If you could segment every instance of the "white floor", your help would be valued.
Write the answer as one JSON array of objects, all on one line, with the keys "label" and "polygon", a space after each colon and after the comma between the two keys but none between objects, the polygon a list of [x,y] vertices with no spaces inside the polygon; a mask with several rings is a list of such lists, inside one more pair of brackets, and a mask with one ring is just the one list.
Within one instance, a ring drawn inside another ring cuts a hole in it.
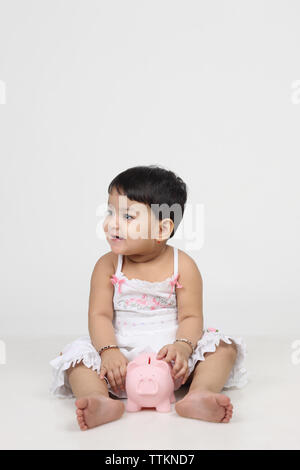
[{"label": "white floor", "polygon": [[[52,376],[52,372],[49,361],[57,355],[62,346],[75,338],[73,336],[36,339],[2,338],[6,347],[6,364],[0,364],[0,397],[1,409],[0,432],[0,449],[130,449],[170,449],[300,449],[300,365],[292,361],[293,343],[298,337],[281,338],[269,337],[244,337],[247,343],[248,353],[246,365],[249,372],[250,382],[242,389],[230,389],[222,392],[230,397],[234,407],[233,417],[229,423],[211,423],[194,419],[182,418],[176,412],[173,404],[171,413],[159,413],[154,410],[145,410],[135,413],[124,413],[121,419],[84,432],[79,429],[76,419],[74,399],[61,399],[51,396],[48,391]],[[187,385],[175,393],[177,401],[188,391]]]}]

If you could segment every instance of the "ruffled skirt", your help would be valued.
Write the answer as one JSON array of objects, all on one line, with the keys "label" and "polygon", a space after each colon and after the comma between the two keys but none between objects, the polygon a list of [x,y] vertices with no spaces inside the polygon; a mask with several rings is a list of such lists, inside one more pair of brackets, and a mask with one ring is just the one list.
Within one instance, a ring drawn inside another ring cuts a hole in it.
[{"label": "ruffled skirt", "polygon": [[[101,357],[92,344],[89,335],[80,337],[65,346],[60,355],[49,362],[52,367],[53,378],[49,393],[61,398],[74,398],[66,372],[70,367],[82,361],[85,366],[95,371],[100,375],[101,361]],[[201,339],[198,342],[194,352],[188,359],[189,376],[192,373],[198,361],[205,361],[205,352],[215,352],[221,340],[228,344],[235,343],[237,347],[237,357],[226,382],[222,389],[237,388],[243,388],[248,382],[248,374],[243,362],[247,353],[247,347],[242,337],[228,336],[217,330],[211,329],[205,329]],[[120,350],[125,357],[130,361],[143,352],[149,352],[158,353],[160,348],[154,347],[151,345],[145,345],[132,348],[124,348],[120,346]],[[126,391],[121,391],[115,393],[111,388],[109,381],[105,378],[109,392],[119,398],[127,398]],[[179,389],[181,385],[181,377],[175,381],[174,388],[175,391]]]}]

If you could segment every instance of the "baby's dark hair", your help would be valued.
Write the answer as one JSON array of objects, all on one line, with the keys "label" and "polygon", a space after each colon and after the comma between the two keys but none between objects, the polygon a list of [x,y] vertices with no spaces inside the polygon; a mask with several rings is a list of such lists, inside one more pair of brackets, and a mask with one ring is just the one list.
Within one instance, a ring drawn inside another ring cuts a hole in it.
[{"label": "baby's dark hair", "polygon": [[173,204],[178,204],[181,208],[181,214],[176,213],[176,219],[174,216],[174,211],[170,210],[168,217],[174,222],[174,228],[169,238],[172,238],[178,227],[182,219],[187,198],[187,187],[183,180],[173,172],[157,165],[151,165],[147,166],[138,166],[132,167],[118,174],[110,183],[108,189],[110,195],[114,187],[119,194],[125,194],[129,199],[149,205],[157,217],[162,221],[163,215],[161,210],[151,207],[152,204],[167,204],[170,209]]}]

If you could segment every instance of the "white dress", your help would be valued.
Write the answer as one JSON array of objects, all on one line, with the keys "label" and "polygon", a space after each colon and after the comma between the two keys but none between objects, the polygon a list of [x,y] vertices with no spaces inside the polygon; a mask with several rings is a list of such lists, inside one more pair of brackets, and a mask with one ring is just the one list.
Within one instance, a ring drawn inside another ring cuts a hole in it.
[{"label": "white dress", "polygon": [[[178,326],[177,304],[175,287],[182,288],[178,281],[178,249],[174,246],[174,271],[172,276],[161,282],[154,282],[137,279],[128,279],[122,272],[123,255],[119,254],[117,270],[110,280],[114,285],[114,294],[113,299],[114,311],[113,324],[118,346],[125,357],[130,361],[143,352],[152,352],[157,353],[164,345],[172,343],[176,338],[176,333]],[[68,381],[66,371],[70,366],[82,361],[85,366],[96,371],[100,375],[101,357],[92,344],[89,335],[85,335],[66,345],[59,356],[49,362],[53,369],[53,381],[49,392],[59,397],[74,397]],[[248,375],[243,363],[247,352],[246,345],[242,337],[227,336],[217,329],[204,327],[204,332],[193,353],[188,360],[189,376],[192,372],[197,362],[205,360],[204,353],[209,352],[214,352],[219,344],[220,340],[230,344],[232,339],[236,344],[238,351],[235,363],[223,389],[234,387],[241,388],[248,383]],[[106,377],[105,378],[110,393],[120,398],[127,398],[126,391],[114,393]],[[181,378],[175,381],[175,391],[181,386]]]}]

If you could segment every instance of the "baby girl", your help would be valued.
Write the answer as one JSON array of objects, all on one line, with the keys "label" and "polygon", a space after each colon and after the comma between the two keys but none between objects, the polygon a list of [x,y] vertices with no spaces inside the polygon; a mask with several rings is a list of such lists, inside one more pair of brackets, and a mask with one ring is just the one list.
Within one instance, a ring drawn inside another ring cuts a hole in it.
[{"label": "baby girl", "polygon": [[[219,329],[204,327],[202,298],[203,292],[202,277],[196,263],[187,253],[168,244],[168,240],[173,237],[183,216],[187,195],[186,183],[171,171],[155,165],[131,167],[115,177],[108,187],[108,205],[103,227],[110,250],[98,259],[91,274],[88,318],[89,335],[80,337],[64,347],[60,355],[50,362],[53,369],[53,381],[50,391],[58,397],[75,397],[77,420],[81,431],[121,418],[125,410],[122,398],[127,398],[125,384],[127,363],[143,352],[155,352],[157,358],[171,364],[175,392],[185,383],[190,385],[188,393],[175,404],[175,411],[182,417],[204,420],[219,423],[229,423],[233,413],[233,406],[229,397],[220,392],[224,389],[234,387],[242,388],[248,381],[247,372],[243,365],[246,352],[246,345],[243,339],[223,334]],[[169,213],[164,214],[166,206]]]}]

